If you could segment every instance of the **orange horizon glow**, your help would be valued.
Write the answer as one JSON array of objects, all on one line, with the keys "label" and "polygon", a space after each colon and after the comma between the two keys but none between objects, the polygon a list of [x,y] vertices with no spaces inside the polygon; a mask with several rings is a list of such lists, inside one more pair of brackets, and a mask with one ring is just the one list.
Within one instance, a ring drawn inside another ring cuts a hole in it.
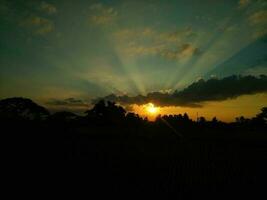
[{"label": "orange horizon glow", "polygon": [[[262,107],[266,106],[267,98],[267,94],[257,94],[253,95],[244,95],[239,97],[235,99],[231,99],[223,101],[215,102],[217,101],[203,103],[203,107],[195,108],[190,107],[170,106],[166,106],[162,107],[152,103],[141,105],[134,104],[131,106],[133,111],[134,112],[142,117],[147,117],[149,121],[154,121],[158,115],[175,115],[187,113],[192,120],[196,120],[196,118],[202,116],[209,120],[215,117],[219,120],[226,122],[231,122],[235,121],[235,118],[238,117],[243,116],[247,118],[251,118],[255,116],[259,113]],[[256,105],[251,103],[255,101],[259,103]]]}]

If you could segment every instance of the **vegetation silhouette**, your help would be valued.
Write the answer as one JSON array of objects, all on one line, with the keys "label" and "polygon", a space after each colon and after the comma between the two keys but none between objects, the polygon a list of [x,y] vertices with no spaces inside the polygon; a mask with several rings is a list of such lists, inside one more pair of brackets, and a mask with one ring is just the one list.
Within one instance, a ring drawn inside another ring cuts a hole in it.
[{"label": "vegetation silhouette", "polygon": [[[29,175],[42,174],[42,180],[58,177],[63,182],[70,183],[70,179],[79,177],[86,181],[91,192],[95,192],[99,195],[112,194],[125,194],[133,196],[145,195],[165,198],[170,196],[195,198],[203,194],[207,198],[219,194],[223,197],[227,197],[231,193],[234,197],[247,196],[250,191],[255,198],[255,192],[266,182],[267,128],[267,107],[262,108],[260,112],[255,117],[248,119],[241,116],[236,118],[236,122],[228,123],[223,122],[214,117],[210,122],[203,117],[199,117],[197,121],[193,121],[187,114],[170,115],[158,116],[154,122],[149,121],[134,113],[128,112],[122,107],[113,102],[101,100],[90,109],[85,112],[86,116],[79,116],[70,112],[59,112],[52,114],[47,110],[28,99],[22,98],[9,98],[0,101],[0,119],[3,132],[2,137],[7,146],[10,162],[16,162],[12,166],[21,166],[19,171],[16,167],[12,174],[29,179]],[[34,163],[35,168],[28,168]],[[22,163],[27,166],[22,168]],[[40,171],[40,167],[46,169]],[[22,176],[27,173],[27,177]]]}]

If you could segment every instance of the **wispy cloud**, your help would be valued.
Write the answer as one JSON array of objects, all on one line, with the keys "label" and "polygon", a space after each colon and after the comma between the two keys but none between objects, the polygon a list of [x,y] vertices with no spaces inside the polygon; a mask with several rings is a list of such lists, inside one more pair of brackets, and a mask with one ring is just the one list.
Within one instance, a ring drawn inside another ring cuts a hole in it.
[{"label": "wispy cloud", "polygon": [[255,67],[247,69],[247,70],[242,73],[245,75],[252,75],[256,76],[263,75],[261,74],[267,75],[267,66],[265,65],[261,65],[256,67]]},{"label": "wispy cloud", "polygon": [[28,28],[32,30],[34,34],[40,35],[44,35],[53,31],[54,29],[54,23],[50,20],[42,17],[36,16],[33,16],[26,18],[20,22],[20,25],[24,27]]},{"label": "wispy cloud", "polygon": [[97,25],[106,25],[110,24],[114,22],[118,16],[118,12],[112,7],[106,6],[102,4],[98,3],[100,4],[94,4],[90,6],[90,11],[89,22],[90,22]]},{"label": "wispy cloud", "polygon": [[249,16],[249,22],[253,25],[266,25],[267,23],[267,10],[261,10],[257,11]]},{"label": "wispy cloud", "polygon": [[84,100],[73,98],[68,98],[66,99],[50,99],[50,100],[43,103],[52,113],[54,112],[67,111],[72,112],[78,114],[83,114],[86,109],[87,111],[90,107],[89,103],[85,102]]},{"label": "wispy cloud", "polygon": [[40,10],[46,13],[52,15],[50,14],[54,14],[57,13],[57,9],[55,5],[49,3],[42,1],[44,2],[41,2],[40,6]]},{"label": "wispy cloud", "polygon": [[254,29],[252,29],[254,33],[253,34],[253,38],[257,38],[255,39],[265,36],[267,33],[267,10],[262,9],[260,10],[254,11],[253,13],[249,15],[248,19],[249,23],[252,27]]},{"label": "wispy cloud", "polygon": [[55,5],[48,3],[44,1],[23,1],[19,3],[20,6],[17,5],[17,3],[9,1],[1,1],[0,6],[0,15],[5,15],[0,17],[3,17],[10,22],[15,24],[19,26],[19,28],[23,27],[24,29],[28,30],[35,35],[37,35],[42,36],[54,31],[55,29],[55,24],[52,16],[49,15],[55,14],[57,13],[57,9]]},{"label": "wispy cloud", "polygon": [[250,0],[239,0],[238,4],[238,8],[241,9],[246,7],[250,4]]},{"label": "wispy cloud", "polygon": [[255,31],[253,35],[253,38],[257,38],[255,39],[263,37],[267,35],[267,27],[262,27],[264,28],[260,28],[256,30]]},{"label": "wispy cloud", "polygon": [[197,54],[200,49],[188,41],[197,34],[190,28],[186,28],[173,31],[170,32],[166,31],[158,31],[154,29],[148,27],[143,29],[125,29],[115,32],[113,35],[117,44],[121,50],[131,56],[136,56],[153,55],[162,57],[166,59],[173,60],[179,60],[190,57]]},{"label": "wispy cloud", "polygon": [[88,106],[88,103],[87,103],[80,99],[72,98],[69,98],[65,99],[51,99],[45,103],[48,105],[57,106],[79,106],[77,107],[84,106]]},{"label": "wispy cloud", "polygon": [[162,52],[161,55],[166,58],[172,60],[179,60],[187,58],[189,58],[194,55],[196,55],[200,53],[199,48],[195,47],[191,44],[183,44],[181,47],[176,49],[177,50],[172,50],[168,49]]}]

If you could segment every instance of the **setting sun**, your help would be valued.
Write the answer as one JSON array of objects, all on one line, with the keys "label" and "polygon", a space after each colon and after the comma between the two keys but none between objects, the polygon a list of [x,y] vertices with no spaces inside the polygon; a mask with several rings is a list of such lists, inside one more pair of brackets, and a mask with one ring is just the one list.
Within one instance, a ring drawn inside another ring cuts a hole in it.
[{"label": "setting sun", "polygon": [[155,107],[153,103],[149,103],[144,107],[146,107],[146,111],[150,114],[153,115],[157,113],[158,113],[159,108]]}]

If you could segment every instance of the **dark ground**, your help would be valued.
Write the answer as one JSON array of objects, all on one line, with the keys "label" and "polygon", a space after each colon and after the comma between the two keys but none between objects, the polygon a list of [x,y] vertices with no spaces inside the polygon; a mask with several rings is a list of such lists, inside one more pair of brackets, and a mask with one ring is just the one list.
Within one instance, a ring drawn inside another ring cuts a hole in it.
[{"label": "dark ground", "polygon": [[244,133],[220,132],[212,129],[200,132],[198,134],[183,132],[184,137],[180,138],[171,131],[162,132],[158,128],[150,127],[141,130],[135,127],[78,127],[65,125],[27,124],[23,123],[12,126],[5,123],[6,129],[3,135],[9,135],[7,140],[2,140],[7,146],[4,150],[8,156],[11,172],[9,181],[16,181],[21,187],[27,185],[37,191],[49,192],[51,188],[57,191],[63,186],[65,195],[77,188],[86,192],[89,197],[96,193],[100,197],[112,196],[129,197],[155,197],[166,198],[170,197],[197,198],[201,196],[208,198],[224,198],[233,197],[237,198],[250,196],[254,198],[258,195],[263,194],[266,185],[267,153],[267,139],[262,132],[244,131]]},{"label": "dark ground", "polygon": [[134,199],[145,198],[150,199],[154,198],[167,199],[171,198],[186,199],[198,198],[211,199],[241,198],[266,199],[267,173],[267,107],[263,108],[257,116],[251,119],[240,117],[233,123],[226,123],[219,121],[215,118],[211,121],[206,121],[203,117],[196,121],[192,121],[187,114],[181,115],[158,116],[155,122],[150,122],[133,113],[128,113],[121,107],[111,102],[100,101],[83,117],[67,112],[61,112],[50,114],[47,110],[28,99],[20,98],[11,98],[0,100],[1,144],[3,154],[1,158],[3,190],[9,198],[16,194],[21,198],[29,197],[40,198],[78,198],[81,194],[93,199],[112,198]]}]

